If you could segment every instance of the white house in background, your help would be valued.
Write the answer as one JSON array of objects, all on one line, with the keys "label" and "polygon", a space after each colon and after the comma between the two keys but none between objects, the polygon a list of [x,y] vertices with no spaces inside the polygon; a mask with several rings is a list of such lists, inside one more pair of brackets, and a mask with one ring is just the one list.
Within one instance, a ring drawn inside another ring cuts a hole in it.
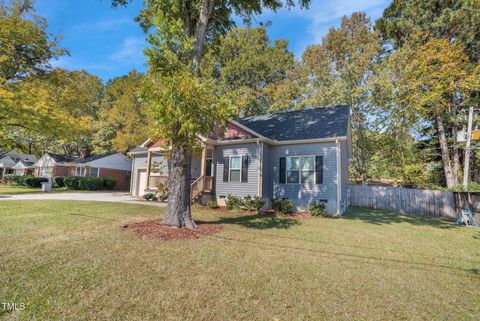
[{"label": "white house in background", "polygon": [[35,162],[21,160],[17,162],[13,168],[14,172],[14,173],[16,176],[20,176],[33,175],[34,173],[34,166]]},{"label": "white house in background", "polygon": [[26,166],[28,163],[35,163],[36,159],[35,155],[18,153],[13,150],[8,151],[4,150],[0,150],[0,178],[2,178],[6,175],[15,174],[16,169],[15,167],[18,162],[24,162]]}]

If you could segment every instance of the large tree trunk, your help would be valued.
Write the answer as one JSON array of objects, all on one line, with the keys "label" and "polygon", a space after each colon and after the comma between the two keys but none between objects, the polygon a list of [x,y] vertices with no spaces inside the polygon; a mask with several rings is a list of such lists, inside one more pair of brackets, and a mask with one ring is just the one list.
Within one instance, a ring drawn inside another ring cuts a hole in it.
[{"label": "large tree trunk", "polygon": [[191,152],[186,147],[180,146],[172,146],[170,161],[170,168],[168,182],[168,186],[169,194],[168,203],[162,224],[180,228],[183,227],[192,228],[196,228],[196,225],[191,216],[190,199],[191,169]]},{"label": "large tree trunk", "polygon": [[[168,180],[169,196],[168,203],[162,223],[168,226],[193,228],[197,227],[191,216],[190,197],[191,171],[191,152],[186,146],[172,146],[171,157],[171,166]],[[195,28],[195,42],[192,59],[192,74],[197,77],[201,77],[200,66],[201,59],[203,55],[207,29],[211,18],[215,0],[202,0],[202,4],[197,22]],[[190,25],[189,8],[185,5],[184,10],[183,20],[185,30],[188,34],[191,30]]]},{"label": "large tree trunk", "polygon": [[445,175],[446,180],[447,188],[452,188],[455,184],[455,182],[451,165],[449,153],[443,120],[441,116],[437,116],[437,126],[439,137],[439,141],[441,150],[441,154]]}]

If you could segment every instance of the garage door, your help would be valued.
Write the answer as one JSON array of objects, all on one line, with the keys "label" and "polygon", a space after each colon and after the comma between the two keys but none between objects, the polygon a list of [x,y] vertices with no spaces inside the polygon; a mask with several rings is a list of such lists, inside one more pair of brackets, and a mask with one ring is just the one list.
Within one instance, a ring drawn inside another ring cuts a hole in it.
[{"label": "garage door", "polygon": [[144,189],[145,191],[147,180],[147,175],[146,170],[140,170],[139,169],[137,178],[138,177],[136,190],[136,195],[141,196],[143,196],[145,193]]}]

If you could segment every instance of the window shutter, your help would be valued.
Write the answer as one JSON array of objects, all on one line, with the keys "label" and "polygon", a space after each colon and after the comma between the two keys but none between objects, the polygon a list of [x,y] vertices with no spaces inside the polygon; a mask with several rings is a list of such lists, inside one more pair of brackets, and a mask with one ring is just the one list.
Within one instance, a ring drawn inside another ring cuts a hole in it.
[{"label": "window shutter", "polygon": [[315,183],[318,184],[323,184],[323,156],[316,156],[315,159],[315,171],[316,179]]},{"label": "window shutter", "polygon": [[224,165],[223,176],[223,180],[224,182],[228,182],[229,178],[229,157],[224,157]]},{"label": "window shutter", "polygon": [[242,156],[242,169],[241,178],[241,182],[248,182],[248,156]]},{"label": "window shutter", "polygon": [[279,183],[281,184],[285,184],[286,172],[286,158],[284,157],[280,157],[279,164]]}]

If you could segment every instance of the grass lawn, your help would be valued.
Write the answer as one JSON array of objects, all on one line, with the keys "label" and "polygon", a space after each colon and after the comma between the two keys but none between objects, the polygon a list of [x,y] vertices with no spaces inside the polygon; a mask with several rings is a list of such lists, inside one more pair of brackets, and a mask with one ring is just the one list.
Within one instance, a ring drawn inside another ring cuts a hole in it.
[{"label": "grass lawn", "polygon": [[[11,195],[26,194],[39,193],[43,193],[40,187],[38,188],[34,188],[23,186],[14,185],[6,184],[0,184],[0,195]],[[51,193],[75,192],[91,192],[89,191],[71,190],[66,188],[52,188]],[[98,192],[100,191],[95,191]]]},{"label": "grass lawn", "polygon": [[0,309],[0,320],[323,320],[480,320],[480,230],[458,227],[444,221],[397,215],[365,209],[352,209],[341,219],[316,219],[300,221],[260,216],[249,216],[198,209],[194,211],[194,218],[223,224],[224,232],[193,240],[162,241],[142,238],[122,231],[122,224],[160,217],[161,208],[129,204],[46,201],[7,201],[0,204],[0,302],[25,303],[26,310],[11,312]]}]

